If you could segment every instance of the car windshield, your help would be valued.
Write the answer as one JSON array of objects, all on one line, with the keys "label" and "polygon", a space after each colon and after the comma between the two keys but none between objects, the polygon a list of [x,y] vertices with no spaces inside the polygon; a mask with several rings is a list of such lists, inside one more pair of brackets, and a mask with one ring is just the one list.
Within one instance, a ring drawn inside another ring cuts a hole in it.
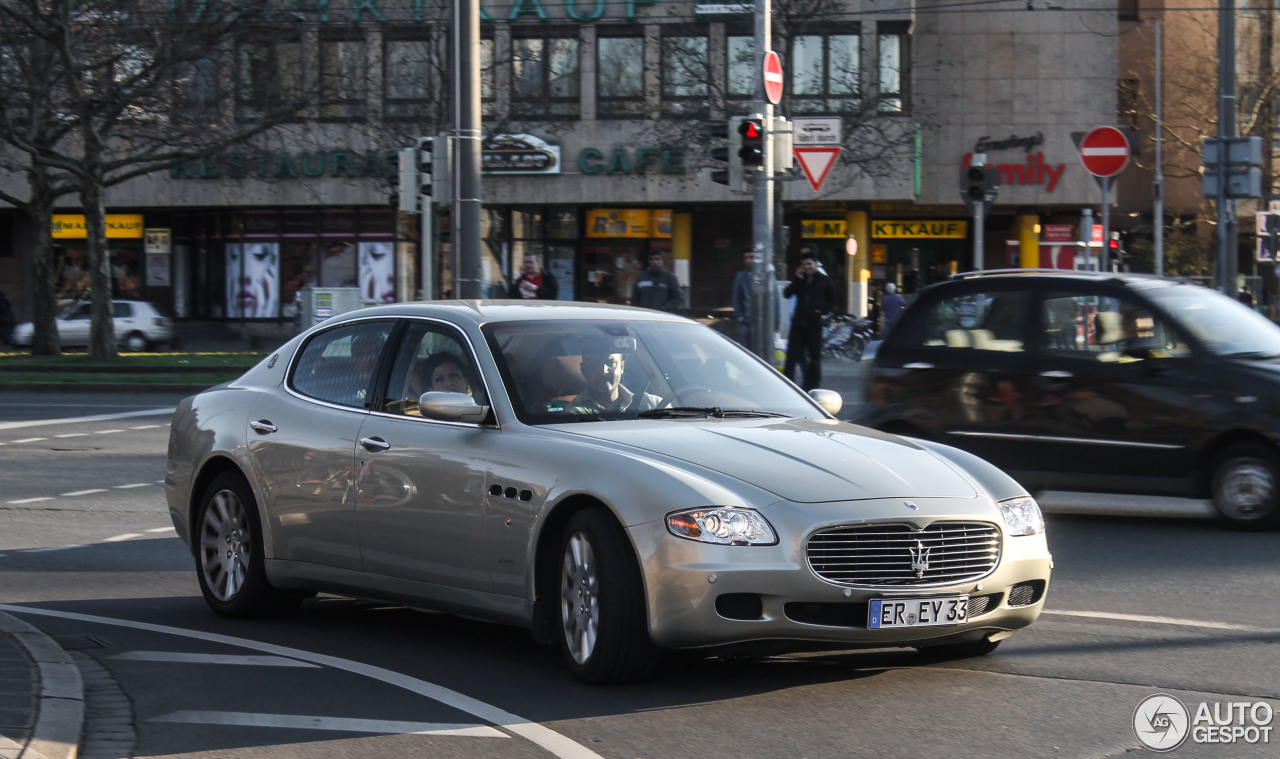
[{"label": "car windshield", "polygon": [[568,320],[556,321],[492,323],[483,328],[518,416],[528,424],[550,424],[620,419],[767,416],[822,418],[823,414],[808,397],[784,379],[781,374],[732,341],[700,324],[652,321]]},{"label": "car windshield", "polygon": [[1249,307],[1216,291],[1200,287],[1175,287],[1152,288],[1143,292],[1163,307],[1193,335],[1201,340],[1209,351],[1217,355],[1253,358],[1267,358],[1280,357],[1280,327]]}]

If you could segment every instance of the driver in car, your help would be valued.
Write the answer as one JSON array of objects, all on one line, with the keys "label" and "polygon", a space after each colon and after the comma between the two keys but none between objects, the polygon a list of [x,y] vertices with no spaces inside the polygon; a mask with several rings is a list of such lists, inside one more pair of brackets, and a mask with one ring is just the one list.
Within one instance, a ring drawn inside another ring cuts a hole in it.
[{"label": "driver in car", "polygon": [[581,414],[619,412],[641,412],[659,408],[662,400],[660,396],[645,392],[637,394],[627,389],[621,382],[625,368],[625,354],[623,348],[627,338],[614,340],[592,340],[584,349],[581,365],[581,372],[585,382],[583,391],[566,403],[566,412]]}]

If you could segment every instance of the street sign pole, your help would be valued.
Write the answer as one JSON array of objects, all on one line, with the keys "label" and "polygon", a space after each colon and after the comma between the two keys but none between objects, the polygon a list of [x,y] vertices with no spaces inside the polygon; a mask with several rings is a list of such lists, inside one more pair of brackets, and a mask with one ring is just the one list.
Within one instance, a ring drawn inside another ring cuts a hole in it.
[{"label": "street sign pole", "polygon": [[1110,264],[1109,259],[1110,230],[1109,219],[1109,202],[1110,176],[1100,177],[1099,182],[1102,194],[1101,216],[1103,229],[1102,242],[1099,253],[1100,265],[1100,271],[1109,271]]},{"label": "street sign pole", "polygon": [[753,250],[755,257],[752,298],[752,351],[770,364],[774,364],[774,326],[776,322],[775,272],[773,242],[774,214],[774,184],[772,180],[774,161],[773,140],[769,132],[773,123],[773,105],[769,100],[765,77],[765,62],[771,51],[771,0],[755,0],[754,32],[756,85],[754,92],[754,112],[763,115],[764,131],[762,165],[755,175],[756,181],[753,190]]}]

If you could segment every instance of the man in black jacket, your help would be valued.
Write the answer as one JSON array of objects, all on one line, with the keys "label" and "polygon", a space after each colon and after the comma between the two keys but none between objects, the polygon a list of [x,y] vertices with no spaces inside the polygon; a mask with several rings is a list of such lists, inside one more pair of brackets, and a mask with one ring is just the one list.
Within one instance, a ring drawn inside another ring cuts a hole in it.
[{"label": "man in black jacket", "polygon": [[679,310],[683,302],[679,281],[675,274],[665,269],[663,252],[654,250],[648,254],[648,266],[638,275],[633,288],[631,305],[674,313]]},{"label": "man in black jacket", "polygon": [[821,358],[823,315],[834,310],[836,303],[835,290],[829,278],[818,270],[816,254],[810,246],[801,248],[800,263],[793,278],[784,290],[784,298],[797,297],[789,333],[784,374],[794,381],[796,368],[799,364],[803,375],[802,388],[809,391],[821,385]]},{"label": "man in black jacket", "polygon": [[555,276],[549,271],[542,269],[537,256],[532,254],[526,254],[523,258],[523,267],[521,275],[510,285],[509,298],[556,300],[558,296],[558,282]]}]

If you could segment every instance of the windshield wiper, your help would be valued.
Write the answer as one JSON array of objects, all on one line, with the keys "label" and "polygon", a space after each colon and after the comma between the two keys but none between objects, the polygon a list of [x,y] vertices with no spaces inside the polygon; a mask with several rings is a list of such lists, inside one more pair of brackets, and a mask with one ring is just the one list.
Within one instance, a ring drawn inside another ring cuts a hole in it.
[{"label": "windshield wiper", "polygon": [[718,407],[670,407],[650,410],[638,413],[638,417],[651,419],[658,418],[692,418],[709,416],[715,418],[740,417],[783,417],[787,415],[774,412],[742,409],[722,409]]}]

